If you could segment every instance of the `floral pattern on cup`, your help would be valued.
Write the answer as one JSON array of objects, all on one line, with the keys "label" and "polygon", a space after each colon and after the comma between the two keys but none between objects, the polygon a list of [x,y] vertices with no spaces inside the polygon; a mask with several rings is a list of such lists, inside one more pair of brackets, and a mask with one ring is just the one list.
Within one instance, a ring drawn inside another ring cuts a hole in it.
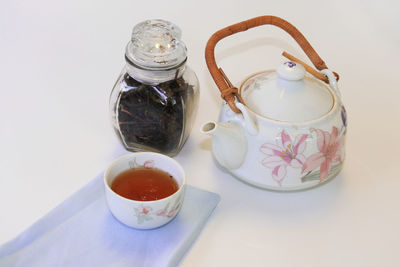
[{"label": "floral pattern on cup", "polygon": [[153,220],[152,213],[152,208],[148,206],[140,205],[138,207],[134,209],[135,211],[136,216],[138,221],[138,224],[141,224],[146,221]]},{"label": "floral pattern on cup", "polygon": [[163,217],[172,218],[176,215],[180,208],[182,203],[181,198],[179,198],[172,206],[170,202],[166,204],[164,208],[156,211],[154,211],[151,207],[143,205],[142,204],[135,208],[135,215],[137,218],[137,222],[138,224],[142,224],[146,222],[146,221],[150,221],[154,219],[157,216]]},{"label": "floral pattern on cup", "polygon": [[159,216],[164,216],[170,218],[174,217],[178,210],[180,209],[181,205],[181,201],[179,198],[172,207],[172,208],[169,209],[170,203],[167,203],[167,204],[164,208],[157,211],[156,215]]},{"label": "floral pattern on cup", "polygon": [[154,166],[154,160],[147,160],[142,163],[144,164],[141,164],[137,163],[137,162],[136,158],[132,158],[134,159],[129,162],[129,166],[132,168],[144,167],[145,168],[153,168]]},{"label": "floral pattern on cup", "polygon": [[[272,169],[272,178],[281,186],[284,179],[287,173],[287,168],[301,168],[301,173],[305,175],[301,177],[301,181],[305,182],[313,180],[318,180],[321,182],[327,179],[331,173],[336,173],[342,164],[343,160],[341,156],[341,152],[344,142],[344,137],[346,130],[345,124],[340,131],[335,127],[333,127],[331,133],[318,129],[310,128],[310,134],[303,134],[297,135],[294,142],[290,136],[284,131],[280,132],[276,139],[276,144],[272,144],[268,143],[264,144],[260,147],[260,151],[268,156],[262,161],[262,165]],[[303,154],[306,148],[306,139],[314,133],[317,135],[317,147],[319,151],[307,157]]]}]

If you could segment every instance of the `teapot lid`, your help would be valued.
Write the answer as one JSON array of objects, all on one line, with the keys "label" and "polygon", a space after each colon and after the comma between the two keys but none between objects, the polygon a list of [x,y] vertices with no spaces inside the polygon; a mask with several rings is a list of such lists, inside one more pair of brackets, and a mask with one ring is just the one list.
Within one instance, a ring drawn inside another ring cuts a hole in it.
[{"label": "teapot lid", "polygon": [[326,114],[333,108],[334,102],[334,97],[331,90],[323,83],[313,78],[305,76],[306,72],[302,65],[294,62],[289,61],[278,67],[276,71],[266,71],[254,74],[243,82],[240,89],[242,97],[246,106],[259,115],[272,119],[287,122],[302,122],[316,119]]}]

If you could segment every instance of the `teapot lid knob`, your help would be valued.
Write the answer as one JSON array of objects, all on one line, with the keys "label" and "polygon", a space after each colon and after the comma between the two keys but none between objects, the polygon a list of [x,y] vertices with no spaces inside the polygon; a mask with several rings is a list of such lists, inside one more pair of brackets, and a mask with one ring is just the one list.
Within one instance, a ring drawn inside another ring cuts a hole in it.
[{"label": "teapot lid knob", "polygon": [[305,68],[300,64],[296,63],[297,62],[288,61],[278,67],[276,71],[279,77],[285,80],[294,81],[301,80],[305,77],[306,72]]}]

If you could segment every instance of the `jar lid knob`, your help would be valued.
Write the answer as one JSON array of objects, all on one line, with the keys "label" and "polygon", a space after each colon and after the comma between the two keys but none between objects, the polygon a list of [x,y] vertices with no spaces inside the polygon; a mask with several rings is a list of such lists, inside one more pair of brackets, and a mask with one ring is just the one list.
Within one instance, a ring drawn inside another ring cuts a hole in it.
[{"label": "jar lid knob", "polygon": [[168,21],[158,19],[156,20],[147,20],[136,25],[133,29],[131,40],[128,44],[126,50],[126,58],[128,62],[142,69],[169,69],[178,66],[186,60],[186,47],[181,38],[181,31],[178,26]]},{"label": "jar lid knob", "polygon": [[280,78],[285,80],[294,81],[302,80],[305,76],[306,72],[305,68],[300,64],[296,63],[297,62],[288,61],[278,67],[276,71],[279,77]]}]

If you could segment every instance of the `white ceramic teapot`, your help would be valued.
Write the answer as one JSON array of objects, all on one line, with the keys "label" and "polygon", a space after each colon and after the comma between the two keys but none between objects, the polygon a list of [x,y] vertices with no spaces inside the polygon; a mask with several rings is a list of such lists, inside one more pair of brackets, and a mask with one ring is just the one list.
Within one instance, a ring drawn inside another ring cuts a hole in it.
[{"label": "white ceramic teapot", "polygon": [[[233,25],[216,32],[209,40],[206,49],[206,62],[214,80],[221,91],[224,101],[218,122],[210,121],[202,125],[201,131],[212,136],[212,151],[217,161],[236,177],[250,184],[267,189],[283,191],[299,190],[309,188],[325,182],[334,177],[340,172],[344,159],[344,146],[347,122],[346,114],[337,85],[338,75],[329,70],[325,64],[301,33],[293,26],[282,19],[271,16],[262,16]],[[214,50],[216,43],[226,36],[265,24],[271,24],[282,28],[291,34],[320,72],[313,71],[300,60],[286,62],[274,70],[260,72],[252,75],[243,81],[239,89],[234,88],[224,73],[215,63]],[[308,74],[304,66],[318,78],[325,80],[329,85]]]}]

